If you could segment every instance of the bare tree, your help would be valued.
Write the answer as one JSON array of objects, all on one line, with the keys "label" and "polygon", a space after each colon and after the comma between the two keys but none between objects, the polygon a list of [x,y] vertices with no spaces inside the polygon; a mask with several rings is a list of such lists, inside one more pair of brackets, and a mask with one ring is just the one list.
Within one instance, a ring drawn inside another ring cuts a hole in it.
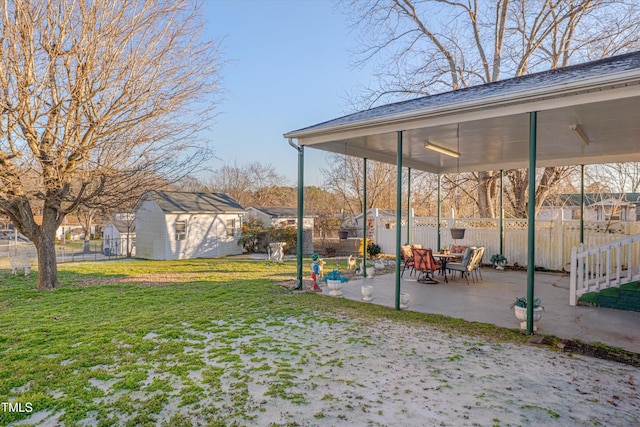
[{"label": "bare tree", "polygon": [[290,191],[283,187],[287,179],[270,164],[264,164],[260,162],[255,162],[248,164],[241,164],[234,160],[210,174],[205,185],[213,191],[226,193],[243,206],[274,206],[283,205],[290,197]]},{"label": "bare tree", "polygon": [[[640,42],[640,10],[636,2],[616,0],[380,0],[373,2],[345,0],[351,7],[355,28],[360,30],[360,49],[355,66],[376,61],[378,88],[370,88],[359,104],[368,107],[378,103],[424,95],[496,81],[502,78],[565,66],[573,62],[601,58],[637,49]],[[481,216],[493,216],[497,173],[485,171],[473,174],[476,180],[476,201]],[[543,186],[536,189],[537,196],[544,199],[553,185],[566,176],[567,170],[562,168],[546,168],[543,173]],[[513,206],[522,213],[521,191],[528,186],[527,177],[518,171],[509,175],[512,187],[521,192],[512,194]]]},{"label": "bare tree", "polygon": [[[206,156],[205,148],[198,136],[215,101],[221,64],[217,43],[201,38],[202,19],[198,12],[200,6],[189,0],[158,0],[151,2],[103,0],[91,2],[68,0],[6,0],[0,6],[0,212],[8,215],[19,230],[35,244],[38,255],[38,288],[55,288],[58,284],[54,241],[55,231],[65,216],[80,206],[91,208],[94,203],[114,203],[117,198],[135,196],[138,189],[155,177],[171,182],[192,171]],[[42,214],[42,225],[33,221],[36,211]],[[23,179],[33,175],[35,180]]]},{"label": "bare tree", "polygon": [[589,166],[587,172],[592,180],[600,182],[611,188],[613,192],[625,193],[630,192],[634,193],[640,191],[640,163],[621,163],[598,165]]},{"label": "bare tree", "polygon": [[[342,202],[342,210],[352,215],[362,212],[365,208],[363,198],[364,168],[363,159],[333,153],[329,156],[326,167],[320,169],[324,179],[324,187],[328,190],[337,195]],[[395,166],[372,161],[368,161],[367,168],[367,203],[366,210],[372,207],[383,208],[395,208],[395,182],[396,170]]]}]

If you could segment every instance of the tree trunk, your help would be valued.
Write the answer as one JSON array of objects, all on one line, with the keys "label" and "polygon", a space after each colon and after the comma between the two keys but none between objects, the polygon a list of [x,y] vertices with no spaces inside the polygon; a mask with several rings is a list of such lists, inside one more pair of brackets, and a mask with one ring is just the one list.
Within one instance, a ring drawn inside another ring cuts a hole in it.
[{"label": "tree trunk", "polygon": [[38,276],[37,289],[54,289],[58,287],[57,269],[57,265],[55,249],[55,241],[49,233],[45,233],[39,230],[34,237],[33,242],[36,248],[38,259]]},{"label": "tree trunk", "polygon": [[477,174],[477,194],[478,196],[477,203],[479,211],[479,216],[482,218],[491,218],[495,217],[495,213],[493,206],[489,183],[491,177],[490,172],[483,171]]}]

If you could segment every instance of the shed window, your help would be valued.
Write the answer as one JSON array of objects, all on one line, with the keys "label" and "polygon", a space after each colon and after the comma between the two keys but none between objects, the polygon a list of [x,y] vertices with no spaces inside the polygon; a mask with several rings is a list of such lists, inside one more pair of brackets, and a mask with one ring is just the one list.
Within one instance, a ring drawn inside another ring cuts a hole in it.
[{"label": "shed window", "polygon": [[186,221],[176,221],[175,224],[175,240],[185,240],[186,238]]},{"label": "shed window", "polygon": [[226,235],[229,237],[233,237],[235,234],[235,219],[229,219],[227,220],[226,221]]}]

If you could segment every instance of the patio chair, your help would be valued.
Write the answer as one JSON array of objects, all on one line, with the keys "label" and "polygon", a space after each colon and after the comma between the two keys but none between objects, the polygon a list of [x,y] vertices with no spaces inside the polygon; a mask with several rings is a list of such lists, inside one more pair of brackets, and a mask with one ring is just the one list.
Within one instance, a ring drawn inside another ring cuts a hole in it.
[{"label": "patio chair", "polygon": [[414,261],[412,249],[410,245],[401,246],[401,253],[403,264],[402,272],[401,273],[401,277],[403,276],[405,269],[410,268],[410,277],[413,273],[415,264]]},{"label": "patio chair", "polygon": [[474,259],[474,255],[478,254],[478,248],[474,247],[468,247],[465,251],[461,262],[453,262],[447,263],[447,269],[450,271],[459,271],[463,277],[465,277],[467,281],[467,284],[469,284],[469,276],[473,271],[475,267],[473,264]]},{"label": "patio chair", "polygon": [[419,272],[417,281],[421,283],[432,284],[440,283],[434,279],[433,275],[438,268],[433,257],[433,253],[431,249],[421,248],[413,248],[414,269]]},{"label": "patio chair", "polygon": [[477,279],[479,275],[479,280],[483,280],[481,272],[482,261],[485,251],[485,247],[478,247],[478,252],[475,256],[475,258],[473,262],[474,266],[473,272],[475,273]]}]

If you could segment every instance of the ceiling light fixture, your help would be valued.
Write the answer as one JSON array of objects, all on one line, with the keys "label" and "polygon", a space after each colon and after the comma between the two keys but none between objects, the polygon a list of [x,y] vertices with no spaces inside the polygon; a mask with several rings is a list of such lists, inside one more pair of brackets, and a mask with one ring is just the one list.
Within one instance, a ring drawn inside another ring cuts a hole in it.
[{"label": "ceiling light fixture", "polygon": [[460,153],[457,152],[434,144],[428,141],[425,145],[425,148],[456,158],[460,158]]},{"label": "ceiling light fixture", "polygon": [[576,134],[584,144],[585,145],[589,145],[590,141],[588,137],[580,125],[576,124],[570,126],[570,129],[576,133]]}]

